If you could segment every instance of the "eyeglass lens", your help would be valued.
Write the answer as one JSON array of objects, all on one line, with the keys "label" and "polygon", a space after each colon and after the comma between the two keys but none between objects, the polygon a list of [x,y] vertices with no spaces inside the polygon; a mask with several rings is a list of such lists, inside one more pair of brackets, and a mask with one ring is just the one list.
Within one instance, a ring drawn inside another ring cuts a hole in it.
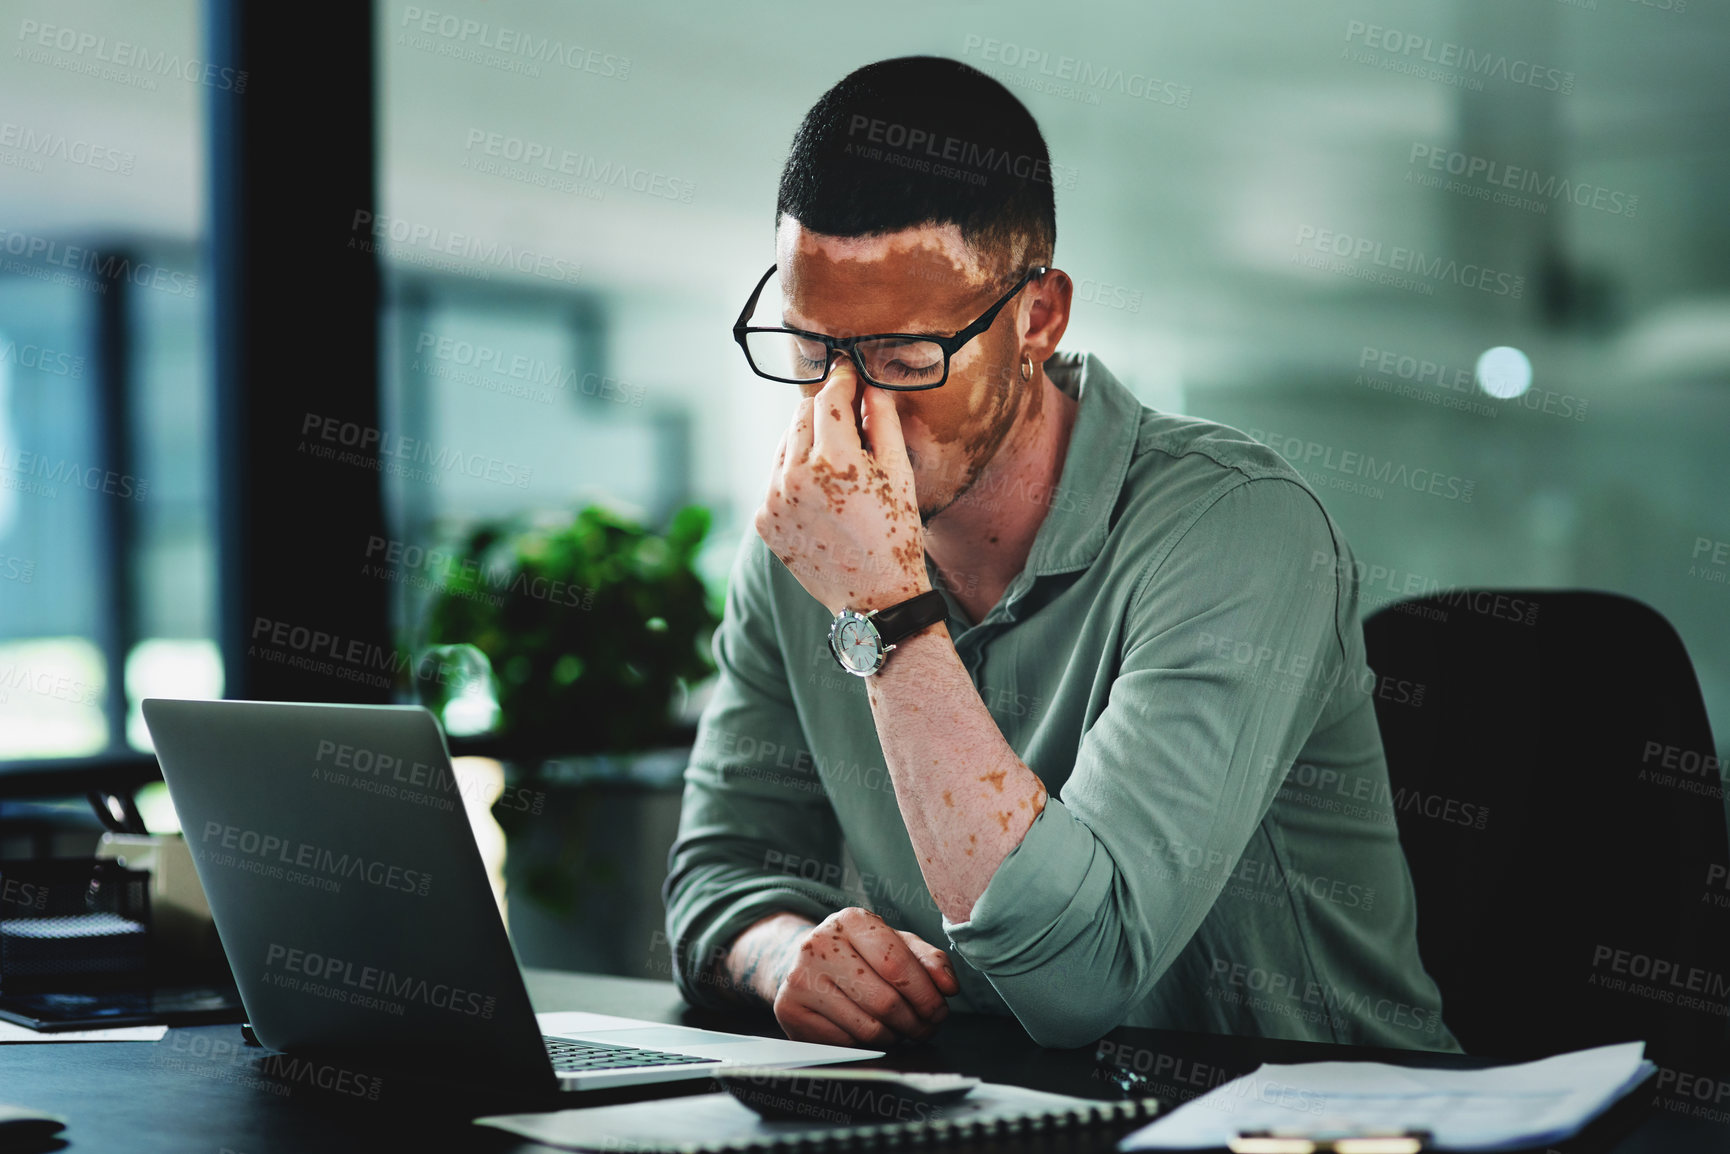
[{"label": "eyeglass lens", "polygon": [[[928,340],[889,337],[861,342],[857,347],[867,378],[874,383],[895,387],[930,385],[942,379],[944,372],[944,352],[941,344]],[[753,332],[746,335],[746,347],[758,372],[797,382],[815,382],[825,378],[829,359],[827,347],[821,342],[787,332]]]}]

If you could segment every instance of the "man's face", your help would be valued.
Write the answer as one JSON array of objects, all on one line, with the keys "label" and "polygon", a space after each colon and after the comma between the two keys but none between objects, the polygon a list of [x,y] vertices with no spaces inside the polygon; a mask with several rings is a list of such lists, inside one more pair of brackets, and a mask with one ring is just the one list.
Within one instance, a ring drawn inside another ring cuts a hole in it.
[{"label": "man's face", "polygon": [[[990,268],[964,243],[957,225],[928,225],[876,237],[840,238],[809,232],[790,216],[783,216],[777,238],[777,258],[785,301],[782,324],[835,337],[892,332],[950,335],[972,323],[1026,270],[1016,268],[1007,284],[997,275],[1011,270]],[[1020,378],[1017,334],[1026,299],[1025,290],[1000,312],[990,329],[976,337],[951,358],[947,382],[937,389],[893,393],[912,465],[921,517],[928,522],[964,493],[997,452],[1035,391]],[[799,387],[809,397],[822,387],[816,383]]]}]

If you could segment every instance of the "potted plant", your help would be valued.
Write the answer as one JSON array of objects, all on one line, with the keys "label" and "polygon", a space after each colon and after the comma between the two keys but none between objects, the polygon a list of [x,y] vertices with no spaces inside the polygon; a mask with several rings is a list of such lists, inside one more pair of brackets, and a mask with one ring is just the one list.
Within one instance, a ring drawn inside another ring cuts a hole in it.
[{"label": "potted plant", "polygon": [[[556,525],[487,522],[474,528],[448,564],[445,578],[426,606],[424,644],[473,646],[490,666],[499,711],[493,745],[514,760],[578,754],[614,754],[650,749],[677,739],[670,712],[677,693],[713,672],[706,646],[718,619],[694,562],[710,526],[710,513],[699,505],[681,508],[661,535],[601,506],[590,506]],[[449,686],[430,686],[439,708],[450,705]]]},{"label": "potted plant", "polygon": [[[424,606],[419,648],[450,659],[422,666],[458,672],[421,683],[423,701],[445,720],[455,746],[498,758],[499,799],[491,808],[508,841],[510,887],[529,901],[513,910],[512,929],[525,960],[620,972],[639,971],[624,943],[650,931],[635,924],[647,917],[641,888],[650,858],[663,867],[669,811],[676,823],[678,784],[691,734],[676,721],[674,708],[689,687],[714,672],[707,646],[720,617],[695,562],[710,527],[710,513],[698,505],[681,508],[659,534],[607,508],[591,506],[554,523],[490,522],[474,527],[446,563],[442,581]],[[583,932],[612,922],[618,933]]]}]

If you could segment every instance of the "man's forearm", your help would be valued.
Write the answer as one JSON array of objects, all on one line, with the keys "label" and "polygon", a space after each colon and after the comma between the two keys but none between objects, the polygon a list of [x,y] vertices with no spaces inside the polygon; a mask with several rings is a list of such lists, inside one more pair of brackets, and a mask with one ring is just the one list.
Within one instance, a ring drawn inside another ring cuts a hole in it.
[{"label": "man's forearm", "polygon": [[1020,842],[1048,799],[1043,783],[1015,754],[1001,734],[955,651],[945,626],[937,625],[900,644],[881,672],[868,680],[870,702],[898,804],[929,891],[940,911],[952,922],[965,922],[1001,863]]},{"label": "man's forearm", "polygon": [[729,1001],[757,1008],[772,1009],[779,985],[795,958],[794,943],[816,924],[807,918],[790,912],[781,912],[763,918],[744,929],[700,978]]}]

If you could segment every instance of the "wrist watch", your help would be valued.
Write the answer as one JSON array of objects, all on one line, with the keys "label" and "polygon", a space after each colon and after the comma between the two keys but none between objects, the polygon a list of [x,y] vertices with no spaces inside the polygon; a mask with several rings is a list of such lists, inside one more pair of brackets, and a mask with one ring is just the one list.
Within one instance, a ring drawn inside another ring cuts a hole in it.
[{"label": "wrist watch", "polygon": [[829,644],[832,655],[845,672],[861,677],[873,675],[884,666],[888,653],[900,643],[923,629],[947,619],[947,605],[940,592],[933,589],[890,607],[863,613],[847,607],[835,616],[829,631]]}]

